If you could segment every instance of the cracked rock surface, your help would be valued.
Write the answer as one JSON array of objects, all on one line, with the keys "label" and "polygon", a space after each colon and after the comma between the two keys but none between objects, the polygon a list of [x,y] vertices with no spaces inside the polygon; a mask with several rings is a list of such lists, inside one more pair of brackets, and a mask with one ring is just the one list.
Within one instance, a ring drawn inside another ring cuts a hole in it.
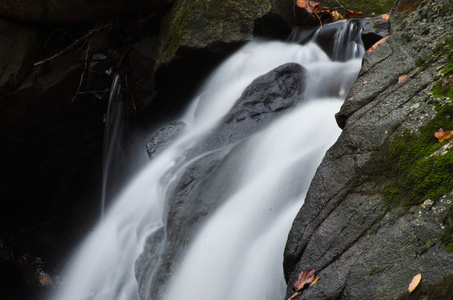
[{"label": "cracked rock surface", "polygon": [[[288,285],[286,300],[294,293],[294,285],[300,272],[315,268],[319,281],[295,299],[396,299],[407,294],[407,287],[414,275],[422,272],[424,285],[439,285],[445,278],[453,273],[453,255],[447,252],[440,240],[443,230],[443,221],[453,200],[452,194],[445,195],[439,199],[421,199],[423,204],[411,207],[407,213],[402,207],[388,205],[383,201],[382,186],[369,179],[363,179],[364,170],[385,144],[390,142],[404,132],[416,132],[434,118],[436,112],[432,103],[433,96],[430,91],[441,76],[448,63],[448,57],[439,55],[433,60],[435,50],[443,47],[453,31],[453,4],[447,0],[435,1],[416,1],[419,7],[406,7],[403,0],[396,3],[391,15],[392,32],[387,41],[365,55],[360,73],[336,118],[343,131],[337,142],[329,150],[314,177],[304,203],[295,220],[289,234],[284,256],[284,271]],[[449,98],[436,98],[437,104],[452,103]],[[400,75],[408,75],[404,83],[397,83]]]}]

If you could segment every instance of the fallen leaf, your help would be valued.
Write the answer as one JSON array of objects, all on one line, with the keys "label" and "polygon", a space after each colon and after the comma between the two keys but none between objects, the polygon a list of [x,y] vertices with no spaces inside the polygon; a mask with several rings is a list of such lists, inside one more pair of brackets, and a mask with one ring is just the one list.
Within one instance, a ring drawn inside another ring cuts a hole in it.
[{"label": "fallen leaf", "polygon": [[337,21],[343,19],[343,17],[337,10],[333,10],[331,13],[332,19],[332,21]]},{"label": "fallen leaf", "polygon": [[354,18],[354,17],[358,17],[362,16],[362,12],[356,12],[349,10],[345,8],[344,7],[345,12],[345,16],[343,16],[347,19]]},{"label": "fallen leaf", "polygon": [[417,287],[421,280],[421,275],[420,273],[415,276],[414,277],[411,282],[408,288],[408,292],[410,293]]},{"label": "fallen leaf", "polygon": [[364,81],[359,84],[361,85],[365,85],[369,82],[368,81]]},{"label": "fallen leaf", "polygon": [[389,20],[389,15],[387,14],[381,14],[381,17],[386,20]]},{"label": "fallen leaf", "polygon": [[453,131],[445,131],[445,133],[441,127],[439,130],[439,131],[434,133],[434,136],[439,139],[438,140],[439,142],[443,142],[444,140],[449,139],[453,137]]},{"label": "fallen leaf", "polygon": [[298,281],[294,284],[296,291],[299,291],[303,289],[306,284],[311,283],[314,279],[314,277],[315,269],[311,269],[310,271],[306,272],[301,272],[299,275]]},{"label": "fallen leaf", "polygon": [[378,41],[372,46],[368,49],[368,52],[370,52],[376,49],[376,47],[385,42],[390,36],[387,36],[383,38]]},{"label": "fallen leaf", "polygon": [[40,283],[43,287],[50,288],[55,288],[55,286],[53,282],[49,276],[43,275],[39,275],[35,277]]},{"label": "fallen leaf", "polygon": [[319,276],[317,277],[312,281],[314,282],[311,282],[310,286],[312,286],[318,282],[319,278]]},{"label": "fallen leaf", "polygon": [[399,76],[398,80],[398,84],[400,84],[404,83],[407,77],[407,75],[403,75]]},{"label": "fallen leaf", "polygon": [[319,6],[320,2],[320,0],[318,1],[311,1],[297,0],[296,4],[301,8],[303,8],[309,13],[313,13],[313,10],[317,8]]},{"label": "fallen leaf", "polygon": [[310,271],[306,272],[302,272],[300,273],[297,281],[294,285],[294,286],[296,290],[295,293],[287,300],[291,300],[300,295],[301,295],[306,284],[308,284],[314,281],[315,280],[314,277],[315,269],[311,269]]}]

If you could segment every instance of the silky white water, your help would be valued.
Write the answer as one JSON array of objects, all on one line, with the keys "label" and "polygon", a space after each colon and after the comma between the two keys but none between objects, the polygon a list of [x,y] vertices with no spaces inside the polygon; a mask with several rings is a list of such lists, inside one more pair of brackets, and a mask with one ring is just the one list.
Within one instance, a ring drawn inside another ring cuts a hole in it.
[{"label": "silky white water", "polygon": [[64,281],[53,299],[66,300],[101,299],[139,300],[138,285],[135,276],[135,261],[143,250],[146,238],[164,225],[163,207],[168,183],[159,179],[180,159],[183,152],[200,142],[203,133],[209,132],[230,109],[246,87],[256,78],[287,62],[297,62],[307,68],[306,88],[301,103],[243,144],[240,183],[233,195],[215,211],[190,243],[186,253],[165,290],[163,300],[185,299],[190,300],[210,299],[249,300],[283,299],[285,288],[282,267],[283,249],[292,221],[300,208],[312,177],[326,150],[334,143],[340,132],[335,122],[334,115],[339,109],[347,91],[354,80],[360,67],[361,59],[357,58],[344,62],[333,62],[313,42],[303,46],[296,44],[263,41],[249,43],[228,59],[211,75],[182,118],[187,124],[187,128],[180,138],[161,154],[151,161],[127,186],[111,206],[102,220],[79,248],[69,264]]}]

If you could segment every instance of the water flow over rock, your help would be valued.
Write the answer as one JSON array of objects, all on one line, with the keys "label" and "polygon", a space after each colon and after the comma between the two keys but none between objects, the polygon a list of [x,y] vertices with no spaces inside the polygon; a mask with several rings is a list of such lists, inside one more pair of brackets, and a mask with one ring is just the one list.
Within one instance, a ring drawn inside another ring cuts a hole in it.
[{"label": "water flow over rock", "polygon": [[314,42],[303,46],[278,42],[253,42],[245,46],[218,68],[203,87],[182,119],[187,125],[174,142],[155,156],[150,163],[129,185],[118,198],[103,220],[77,252],[69,268],[65,286],[54,299],[163,299],[167,300],[182,299],[280,299],[285,293],[282,264],[284,242],[292,221],[302,203],[310,181],[327,148],[336,140],[340,130],[335,124],[334,113],[339,109],[346,91],[360,69],[360,58],[339,62],[332,61]]}]

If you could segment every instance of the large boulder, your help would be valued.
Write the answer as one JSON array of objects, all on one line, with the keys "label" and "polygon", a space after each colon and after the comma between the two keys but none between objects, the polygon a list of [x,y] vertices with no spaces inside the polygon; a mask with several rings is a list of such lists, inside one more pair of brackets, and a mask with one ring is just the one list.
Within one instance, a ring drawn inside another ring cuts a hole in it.
[{"label": "large boulder", "polygon": [[296,21],[293,11],[294,4],[292,0],[277,1],[277,0],[254,1],[238,0],[216,1],[186,0],[178,0],[163,21],[160,36],[160,42],[155,70],[156,87],[164,102],[160,103],[170,108],[177,101],[183,99],[214,66],[244,43],[251,40],[256,35],[271,37],[286,38]]},{"label": "large boulder", "polygon": [[451,212],[453,201],[451,192],[451,153],[448,144],[441,148],[433,134],[440,127],[452,127],[451,85],[441,85],[450,80],[452,39],[449,34],[453,29],[453,4],[447,0],[435,1],[424,1],[417,11],[409,14],[414,7],[405,1],[398,2],[391,16],[393,26],[390,38],[371,52],[365,54],[361,71],[337,117],[338,124],[344,129],[338,140],[327,153],[315,175],[303,205],[292,226],[284,253],[284,270],[288,285],[286,300],[294,293],[294,285],[300,272],[315,268],[320,280],[294,299],[394,299],[407,296],[408,285],[417,273],[422,273],[422,284],[409,299],[447,299],[452,296],[451,279],[453,272],[453,255],[446,246],[451,246]]},{"label": "large boulder", "polygon": [[110,16],[115,14],[129,12],[134,10],[147,9],[156,9],[171,5],[174,0],[119,0],[105,0],[95,1],[83,0],[79,1],[63,0],[23,0],[19,1],[13,0],[3,0],[0,4],[0,16],[11,19],[16,19],[29,22],[62,23],[92,22],[102,17]]}]

